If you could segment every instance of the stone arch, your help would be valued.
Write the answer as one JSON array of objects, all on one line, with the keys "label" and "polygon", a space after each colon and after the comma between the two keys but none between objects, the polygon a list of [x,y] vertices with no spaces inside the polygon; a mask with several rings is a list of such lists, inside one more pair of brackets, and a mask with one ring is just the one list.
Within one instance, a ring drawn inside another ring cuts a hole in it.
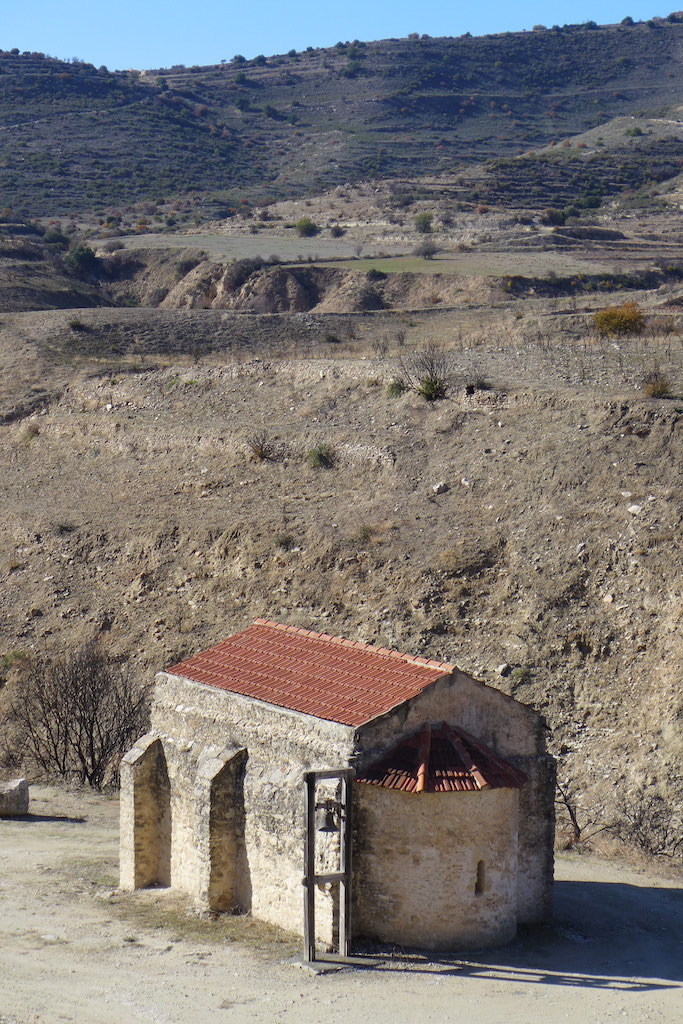
[{"label": "stone arch", "polygon": [[140,739],[122,760],[121,769],[121,888],[136,889],[154,885],[171,886],[171,843],[172,833],[171,790],[166,759],[162,742],[158,737],[149,734]]}]

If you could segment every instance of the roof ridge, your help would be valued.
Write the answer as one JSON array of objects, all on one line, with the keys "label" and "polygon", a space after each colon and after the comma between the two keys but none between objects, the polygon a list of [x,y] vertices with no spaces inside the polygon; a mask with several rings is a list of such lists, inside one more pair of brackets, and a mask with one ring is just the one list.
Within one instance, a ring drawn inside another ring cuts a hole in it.
[{"label": "roof ridge", "polygon": [[363,650],[400,660],[416,666],[442,670],[447,673],[455,670],[456,666],[452,664],[409,654],[391,649],[322,632],[319,633],[315,631],[262,618],[256,618],[251,625],[268,627],[314,639],[318,639],[359,650]]}]

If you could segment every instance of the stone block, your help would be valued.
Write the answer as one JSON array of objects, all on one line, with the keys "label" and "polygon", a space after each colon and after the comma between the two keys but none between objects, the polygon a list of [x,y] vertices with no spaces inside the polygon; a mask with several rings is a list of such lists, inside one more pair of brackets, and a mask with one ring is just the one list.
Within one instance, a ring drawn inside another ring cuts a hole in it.
[{"label": "stone block", "polygon": [[27,814],[29,805],[29,787],[26,779],[15,779],[5,782],[0,782],[0,818],[20,816]]}]

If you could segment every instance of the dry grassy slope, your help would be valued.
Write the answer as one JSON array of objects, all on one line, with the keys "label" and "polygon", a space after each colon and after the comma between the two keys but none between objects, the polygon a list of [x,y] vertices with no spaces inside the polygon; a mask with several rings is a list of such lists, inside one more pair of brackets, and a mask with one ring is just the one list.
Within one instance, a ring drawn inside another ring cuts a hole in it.
[{"label": "dry grassy slope", "polygon": [[[98,634],[113,651],[133,657],[145,673],[224,636],[260,615],[449,659],[546,713],[564,769],[580,779],[592,802],[609,807],[626,787],[663,786],[680,800],[681,702],[680,461],[682,416],[677,403],[646,402],[619,389],[559,388],[551,366],[535,365],[536,388],[519,387],[513,359],[482,353],[501,390],[429,405],[411,394],[389,400],[379,379],[391,372],[384,363],[316,360],[173,369],[71,385],[45,415],[3,426],[0,625],[3,650],[60,650]],[[336,469],[309,468],[305,454],[317,440],[333,444],[340,458]],[[251,461],[243,439],[262,429],[276,442],[274,460]],[[502,677],[496,670],[503,663],[526,671]],[[432,486],[443,479],[451,489],[436,496]]]}]

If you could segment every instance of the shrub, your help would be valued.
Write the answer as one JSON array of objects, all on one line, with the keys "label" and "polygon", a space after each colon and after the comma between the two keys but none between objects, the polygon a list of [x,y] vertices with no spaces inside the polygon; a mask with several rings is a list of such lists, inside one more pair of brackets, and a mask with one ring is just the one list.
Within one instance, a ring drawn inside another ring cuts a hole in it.
[{"label": "shrub", "polygon": [[434,343],[430,343],[424,349],[403,358],[400,363],[402,374],[402,380],[405,388],[416,392],[430,402],[444,399],[447,395],[453,376],[450,355]]},{"label": "shrub", "polygon": [[251,275],[259,270],[265,265],[265,261],[260,257],[254,257],[235,261],[228,266],[223,279],[226,288],[233,291],[241,288]]},{"label": "shrub", "polygon": [[666,398],[671,396],[672,390],[672,385],[670,380],[667,375],[658,370],[653,370],[644,377],[641,383],[641,388],[646,395],[651,398]]},{"label": "shrub", "polygon": [[307,216],[299,219],[295,224],[295,230],[300,237],[312,237],[318,234],[320,230],[319,226],[309,217]]},{"label": "shrub", "polygon": [[325,442],[319,442],[314,447],[309,450],[307,458],[308,464],[313,468],[318,469],[322,468],[326,469],[330,469],[336,464],[337,458],[334,448],[329,444]]},{"label": "shrub", "polygon": [[418,233],[427,234],[432,231],[433,214],[429,212],[420,212],[415,217],[414,225],[415,229]]},{"label": "shrub", "polygon": [[96,272],[98,265],[98,261],[93,250],[89,247],[82,245],[78,245],[71,249],[66,255],[65,260],[70,267],[78,273],[85,274],[90,274]]},{"label": "shrub", "polygon": [[180,260],[175,264],[174,271],[174,276],[176,281],[179,281],[187,275],[192,270],[202,262],[206,257],[206,253],[201,253],[196,256],[188,257]]},{"label": "shrub", "polygon": [[289,551],[295,544],[295,538],[290,534],[280,533],[275,536],[275,545],[279,550]]},{"label": "shrub", "polygon": [[413,255],[426,259],[431,259],[439,252],[439,246],[431,240],[425,239],[416,246],[413,251]]},{"label": "shrub", "polygon": [[637,847],[651,856],[676,856],[683,848],[683,824],[672,806],[661,794],[641,792],[635,796],[624,800],[612,829],[619,839]]},{"label": "shrub", "polygon": [[471,395],[478,391],[485,391],[492,390],[492,383],[482,374],[477,372],[469,379],[465,382],[465,390],[467,394]]},{"label": "shrub", "polygon": [[40,658],[31,661],[25,674],[15,685],[9,711],[9,723],[13,736],[13,746],[21,763],[33,765],[46,776],[55,776],[101,789],[107,780],[117,775],[117,761],[134,739],[144,731],[147,723],[150,688],[139,684],[133,675],[113,661],[94,644],[89,645],[55,660]]},{"label": "shrub", "polygon": [[43,236],[43,240],[47,243],[63,248],[67,248],[70,240],[62,231],[55,228],[51,228],[46,231]]},{"label": "shrub", "polygon": [[401,378],[397,378],[390,381],[387,387],[387,396],[391,398],[400,397],[407,389],[405,382]]},{"label": "shrub", "polygon": [[344,229],[338,225],[333,225],[330,229],[330,233],[332,237],[337,238],[342,237],[345,233]]},{"label": "shrub", "polygon": [[609,306],[592,314],[596,331],[602,336],[614,336],[637,335],[641,334],[645,326],[645,315],[636,302],[628,301],[620,305]]},{"label": "shrub", "polygon": [[432,402],[446,398],[448,391],[448,386],[445,380],[439,376],[429,375],[420,380],[419,385],[415,390],[428,401]]}]

